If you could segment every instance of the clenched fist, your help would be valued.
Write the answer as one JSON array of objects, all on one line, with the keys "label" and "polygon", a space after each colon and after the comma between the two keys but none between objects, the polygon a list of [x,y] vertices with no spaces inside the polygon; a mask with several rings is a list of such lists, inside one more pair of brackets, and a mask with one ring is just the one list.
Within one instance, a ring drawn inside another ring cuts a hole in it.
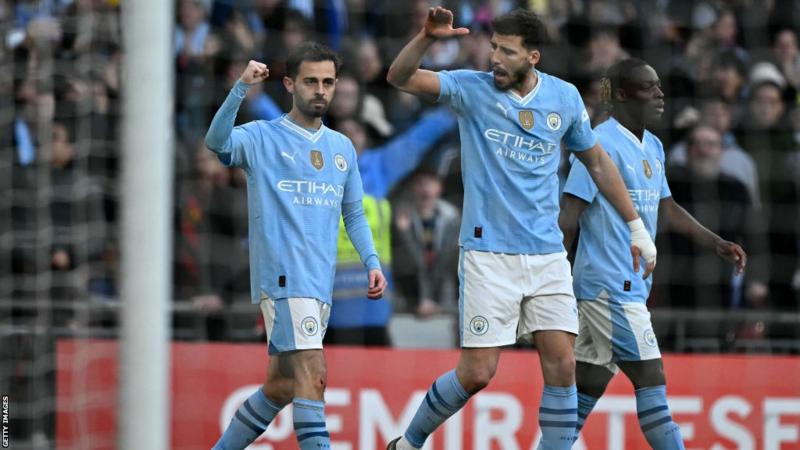
[{"label": "clenched fist", "polygon": [[269,71],[266,65],[257,61],[250,60],[240,78],[242,82],[251,85],[262,82],[267,79],[269,75]]}]

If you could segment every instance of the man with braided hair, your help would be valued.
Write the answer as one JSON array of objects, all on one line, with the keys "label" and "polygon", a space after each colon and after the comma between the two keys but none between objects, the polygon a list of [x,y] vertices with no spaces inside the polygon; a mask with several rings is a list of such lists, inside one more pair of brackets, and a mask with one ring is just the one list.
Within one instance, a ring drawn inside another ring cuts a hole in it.
[{"label": "man with braided hair", "polygon": [[[673,421],[667,404],[663,364],[646,305],[652,281],[637,276],[621,258],[629,252],[628,230],[604,195],[599,192],[586,167],[580,160],[574,160],[562,196],[559,223],[563,233],[565,248],[570,249],[579,227],[580,233],[574,265],[574,291],[578,300],[580,328],[575,348],[578,397],[578,419],[575,438],[595,404],[619,367],[634,384],[639,424],[648,442],[656,450],[684,449],[679,427]],[[666,179],[663,146],[659,139],[645,128],[660,119],[664,108],[664,96],[657,73],[645,62],[631,57],[612,66],[603,82],[604,97],[612,107],[612,116],[594,129],[599,141],[621,172],[634,204],[650,235],[655,238],[659,210],[663,212],[670,227],[715,251],[721,257],[735,264],[738,272],[743,272],[747,256],[738,244],[726,241],[704,227],[672,199]]]}]

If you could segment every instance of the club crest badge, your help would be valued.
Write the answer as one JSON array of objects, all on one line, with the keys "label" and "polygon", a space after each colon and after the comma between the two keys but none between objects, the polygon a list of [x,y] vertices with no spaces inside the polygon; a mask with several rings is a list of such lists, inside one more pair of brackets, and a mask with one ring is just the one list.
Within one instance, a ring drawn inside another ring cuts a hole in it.
[{"label": "club crest badge", "polygon": [[476,335],[484,335],[487,331],[489,327],[489,324],[487,319],[481,316],[476,316],[471,319],[469,325],[470,331]]},{"label": "club crest badge", "polygon": [[555,112],[551,112],[547,117],[547,125],[551,130],[556,131],[560,129],[562,124],[562,119],[559,114]]},{"label": "club crest badge", "polygon": [[336,168],[342,172],[346,171],[348,166],[347,162],[345,158],[342,154],[337,153],[334,158],[334,161]]},{"label": "club crest badge", "polygon": [[308,336],[313,336],[317,334],[318,328],[318,324],[315,318],[309,316],[304,319],[301,323],[302,328],[304,333]]},{"label": "club crest badge", "polygon": [[654,333],[652,329],[647,329],[643,334],[643,338],[646,344],[652,347],[656,347],[657,345],[657,341]]}]

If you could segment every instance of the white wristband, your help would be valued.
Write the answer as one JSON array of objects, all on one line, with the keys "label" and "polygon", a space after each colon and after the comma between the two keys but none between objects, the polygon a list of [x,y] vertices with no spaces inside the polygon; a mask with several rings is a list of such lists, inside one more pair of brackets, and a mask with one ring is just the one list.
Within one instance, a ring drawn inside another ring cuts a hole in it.
[{"label": "white wristband", "polygon": [[643,258],[644,258],[647,263],[655,263],[657,254],[656,247],[641,218],[638,218],[627,223],[631,232],[631,244],[639,249]]},{"label": "white wristband", "polygon": [[627,223],[628,226],[631,232],[632,233],[645,228],[644,224],[641,218],[642,217],[637,217],[637,218],[628,222]]}]

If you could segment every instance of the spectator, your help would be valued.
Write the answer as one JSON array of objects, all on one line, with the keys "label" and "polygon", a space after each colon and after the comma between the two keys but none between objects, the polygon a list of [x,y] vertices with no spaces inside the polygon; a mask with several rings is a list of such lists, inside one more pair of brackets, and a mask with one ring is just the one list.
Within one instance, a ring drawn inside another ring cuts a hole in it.
[{"label": "spectator", "polygon": [[455,277],[458,257],[458,232],[460,225],[460,214],[453,205],[441,199],[442,184],[436,172],[421,168],[413,176],[411,183],[413,193],[411,204],[399,207],[394,221],[396,232],[395,273],[398,289],[406,300],[408,308],[421,318],[425,318],[442,313],[453,314],[457,312],[457,281]]},{"label": "spectator", "polygon": [[784,28],[777,31],[774,35],[771,50],[771,55],[773,60],[791,86],[796,89],[800,89],[800,51],[798,48],[798,41],[797,32],[793,29]]},{"label": "spectator", "polygon": [[[186,301],[192,309],[198,313],[203,325],[203,337],[213,340],[222,339],[225,334],[223,311],[225,305],[223,287],[234,276],[231,272],[236,262],[230,258],[239,255],[230,251],[220,251],[219,241],[225,237],[216,234],[213,225],[214,218],[226,212],[211,210],[213,204],[219,207],[233,203],[230,191],[219,189],[228,183],[228,172],[211,152],[207,151],[202,141],[195,145],[194,164],[194,176],[180,183],[177,210],[177,234],[175,255],[174,296],[179,301]],[[214,202],[214,196],[227,194],[225,198]],[[178,321],[177,326],[183,326],[182,322]]]},{"label": "spectator", "polygon": [[784,309],[796,307],[795,292],[791,285],[798,259],[798,243],[800,204],[797,187],[797,180],[793,177],[789,160],[795,147],[794,137],[788,120],[785,93],[781,86],[768,78],[764,79],[756,77],[750,88],[747,113],[740,124],[738,139],[744,149],[753,156],[758,166],[764,205],[763,209],[768,231],[768,249],[770,256],[768,263],[771,306]]},{"label": "spectator", "polygon": [[175,28],[174,41],[177,71],[175,84],[178,91],[175,96],[177,101],[176,114],[179,136],[190,140],[194,139],[205,130],[210,120],[210,112],[209,107],[211,100],[215,58],[220,50],[220,41],[208,20],[210,0],[181,0],[178,6],[178,23]]},{"label": "spectator", "polygon": [[[716,130],[722,137],[722,154],[720,160],[720,166],[723,173],[736,179],[746,186],[756,209],[760,208],[761,203],[757,168],[752,157],[740,147],[732,130],[732,106],[720,98],[713,98],[702,102],[700,116],[700,124],[708,126]],[[672,148],[668,155],[667,162],[670,167],[685,166],[687,159],[687,141],[681,141]]]},{"label": "spectator", "polygon": [[[674,199],[701,223],[724,239],[738,243],[748,250],[752,260],[748,266],[746,300],[748,306],[761,307],[766,299],[767,290],[764,284],[764,274],[759,265],[758,255],[762,253],[759,232],[758,214],[753,212],[753,204],[747,189],[744,184],[722,172],[721,164],[722,152],[722,137],[715,129],[702,124],[691,131],[687,144],[687,165],[673,168],[670,174],[670,186]],[[661,248],[658,273],[666,277],[665,282],[655,284],[661,286],[670,307],[704,310],[713,309],[728,309],[741,306],[742,293],[737,291],[734,275],[729,264],[722,261],[715,255],[709,254],[682,235],[670,232],[667,225],[666,245]],[[705,323],[692,330],[692,336],[724,339],[727,330],[713,324]]]}]

